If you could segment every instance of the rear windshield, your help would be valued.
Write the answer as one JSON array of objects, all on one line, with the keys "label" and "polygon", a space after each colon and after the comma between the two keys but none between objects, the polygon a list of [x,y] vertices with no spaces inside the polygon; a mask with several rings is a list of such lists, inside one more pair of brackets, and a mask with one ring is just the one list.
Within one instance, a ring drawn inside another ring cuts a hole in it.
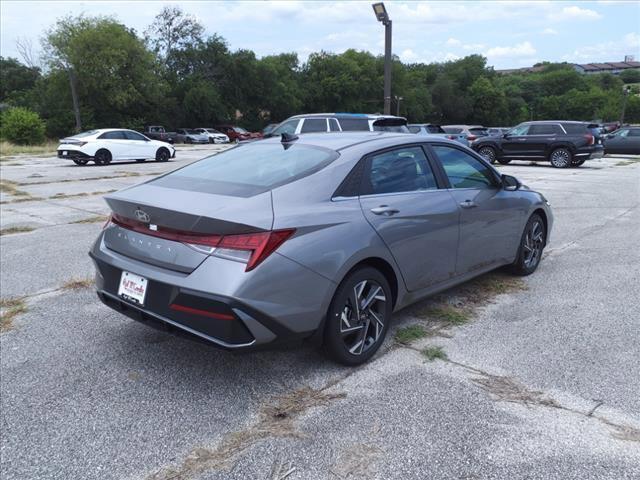
[{"label": "rear windshield", "polygon": [[486,128],[470,128],[469,131],[472,134],[478,136],[488,136],[488,132]]},{"label": "rear windshield", "polygon": [[375,125],[374,123],[373,130],[376,131],[390,132],[401,133],[411,133],[407,127],[406,125],[399,125],[395,126],[391,125]]},{"label": "rear windshield", "polygon": [[446,133],[443,128],[437,125],[429,125],[426,127],[428,132],[429,133],[433,134],[438,133]]},{"label": "rear windshield", "polygon": [[462,132],[462,128],[452,127],[442,127],[446,134],[447,133],[454,134],[458,134]]},{"label": "rear windshield", "polygon": [[322,169],[338,156],[335,151],[315,146],[295,144],[288,145],[286,149],[281,143],[254,143],[234,148],[206,158],[152,181],[156,185],[174,188],[226,195],[239,196],[252,196],[296,180]]}]

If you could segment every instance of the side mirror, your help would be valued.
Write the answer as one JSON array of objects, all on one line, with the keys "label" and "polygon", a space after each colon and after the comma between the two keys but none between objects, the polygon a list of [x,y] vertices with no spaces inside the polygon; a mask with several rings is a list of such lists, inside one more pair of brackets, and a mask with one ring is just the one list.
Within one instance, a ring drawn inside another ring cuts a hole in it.
[{"label": "side mirror", "polygon": [[511,191],[515,191],[519,189],[522,185],[520,181],[516,177],[508,175],[503,174],[501,177],[502,186],[504,190]]},{"label": "side mirror", "polygon": [[510,134],[509,133],[505,133],[501,136],[506,139],[509,138]]}]

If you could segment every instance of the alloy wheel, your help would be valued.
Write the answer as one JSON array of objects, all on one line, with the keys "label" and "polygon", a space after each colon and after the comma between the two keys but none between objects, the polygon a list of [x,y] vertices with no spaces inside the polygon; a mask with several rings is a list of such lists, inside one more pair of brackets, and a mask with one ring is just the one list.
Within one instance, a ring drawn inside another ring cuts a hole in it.
[{"label": "alloy wheel", "polygon": [[481,156],[485,158],[488,162],[493,163],[495,163],[496,159],[496,154],[493,148],[489,147],[482,147],[478,152]]},{"label": "alloy wheel", "polygon": [[383,287],[373,280],[363,280],[355,285],[345,304],[341,313],[340,324],[340,335],[347,350],[353,355],[361,355],[376,344],[384,330],[385,324],[386,298]]},{"label": "alloy wheel", "polygon": [[571,156],[568,150],[561,148],[563,149],[558,149],[552,152],[551,157],[551,162],[554,167],[563,168],[569,166],[571,160]]},{"label": "alloy wheel", "polygon": [[539,261],[544,247],[544,228],[540,221],[536,220],[531,225],[524,237],[523,249],[524,257],[524,264],[526,268],[529,268],[536,265]]}]

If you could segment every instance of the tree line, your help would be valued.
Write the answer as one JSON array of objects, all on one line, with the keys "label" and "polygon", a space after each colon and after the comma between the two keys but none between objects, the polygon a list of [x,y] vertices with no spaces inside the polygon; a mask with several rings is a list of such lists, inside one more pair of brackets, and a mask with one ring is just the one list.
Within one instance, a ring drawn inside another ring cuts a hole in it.
[{"label": "tree line", "polygon": [[[351,49],[339,54],[317,51],[302,64],[294,52],[258,57],[250,50],[231,50],[225,39],[217,35],[206,36],[204,26],[177,7],[165,7],[142,35],[110,17],[68,16],[57,21],[42,37],[43,54],[40,63],[28,65],[13,58],[0,58],[0,103],[4,107],[22,107],[37,113],[44,120],[47,137],[54,138],[66,135],[80,128],[123,127],[138,129],[147,124],[157,124],[169,127],[209,126],[218,122],[232,122],[253,130],[296,114],[308,112],[381,112],[383,107],[383,57]],[[540,72],[503,74],[495,72],[481,55],[471,55],[458,60],[441,63],[403,63],[394,56],[392,68],[392,110],[414,122],[483,124],[489,126],[510,126],[529,119],[618,120],[622,109],[624,83],[640,82],[640,72],[632,71],[616,76],[610,74],[582,75],[567,64],[546,64]],[[640,123],[640,96],[629,95],[625,120]]]}]

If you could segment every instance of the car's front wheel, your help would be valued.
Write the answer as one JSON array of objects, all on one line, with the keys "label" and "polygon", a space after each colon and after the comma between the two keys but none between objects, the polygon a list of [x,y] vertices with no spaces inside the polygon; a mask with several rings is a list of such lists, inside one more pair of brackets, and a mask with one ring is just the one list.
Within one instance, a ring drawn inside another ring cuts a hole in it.
[{"label": "car's front wheel", "polygon": [[169,160],[170,156],[170,152],[165,148],[159,148],[156,154],[156,161],[161,162],[166,162]]},{"label": "car's front wheel", "polygon": [[110,152],[105,149],[101,149],[96,152],[96,153],[94,157],[94,162],[98,165],[108,165],[112,160],[112,156]]},{"label": "car's front wheel", "polygon": [[572,163],[572,154],[567,148],[561,147],[552,151],[549,158],[551,165],[556,168],[565,168],[569,167]]},{"label": "car's front wheel", "polygon": [[546,228],[542,217],[535,212],[529,219],[523,232],[516,260],[511,266],[514,274],[525,276],[531,274],[536,270],[540,262],[546,242]]},{"label": "car's front wheel", "polygon": [[502,165],[506,165],[510,163],[511,161],[511,159],[506,159],[502,158],[497,161]]},{"label": "car's front wheel", "polygon": [[364,267],[354,271],[345,278],[338,288],[333,298],[327,314],[324,336],[324,347],[329,356],[336,361],[343,364],[352,366],[364,363],[374,355],[383,342],[387,332],[391,318],[392,310],[392,294],[386,278],[376,269],[369,267]]},{"label": "car's front wheel", "polygon": [[479,154],[492,164],[496,162],[497,154],[496,156],[496,151],[493,147],[487,146],[482,146],[478,151]]}]

